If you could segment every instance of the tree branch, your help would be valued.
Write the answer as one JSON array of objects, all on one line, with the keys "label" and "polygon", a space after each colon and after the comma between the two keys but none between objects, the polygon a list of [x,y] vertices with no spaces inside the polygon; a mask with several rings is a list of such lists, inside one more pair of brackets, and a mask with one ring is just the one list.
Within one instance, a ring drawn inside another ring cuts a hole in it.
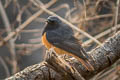
[{"label": "tree branch", "polygon": [[90,64],[94,67],[95,70],[90,72],[81,64],[82,63],[78,61],[74,58],[66,58],[62,56],[58,56],[54,53],[56,52],[52,52],[50,51],[46,53],[48,54],[46,60],[38,64],[36,64],[27,68],[22,71],[17,73],[9,78],[5,79],[8,80],[13,80],[11,79],[20,80],[24,79],[27,80],[69,80],[80,80],[89,79],[91,78],[98,73],[103,70],[109,67],[114,63],[120,58],[120,31],[112,37],[107,40],[101,45],[89,52],[88,53],[92,58],[88,59]]}]

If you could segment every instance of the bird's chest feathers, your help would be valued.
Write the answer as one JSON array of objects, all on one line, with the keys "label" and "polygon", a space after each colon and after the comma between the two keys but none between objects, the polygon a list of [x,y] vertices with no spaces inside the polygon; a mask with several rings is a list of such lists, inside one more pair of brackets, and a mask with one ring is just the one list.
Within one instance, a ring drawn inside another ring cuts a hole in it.
[{"label": "bird's chest feathers", "polygon": [[50,43],[48,41],[46,37],[46,33],[44,33],[42,37],[42,42],[48,50],[51,48],[53,48],[56,52],[56,53],[60,54],[64,54],[67,53],[67,52],[61,49],[56,47]]},{"label": "bird's chest feathers", "polygon": [[42,37],[42,42],[45,46],[45,47],[49,49],[52,48],[52,44],[50,44],[46,38],[46,32],[45,32]]}]

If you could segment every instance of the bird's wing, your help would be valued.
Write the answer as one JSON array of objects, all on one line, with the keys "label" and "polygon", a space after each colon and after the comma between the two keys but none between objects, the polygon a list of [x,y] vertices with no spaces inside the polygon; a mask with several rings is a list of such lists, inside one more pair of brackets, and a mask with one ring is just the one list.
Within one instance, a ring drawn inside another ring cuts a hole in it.
[{"label": "bird's wing", "polygon": [[61,35],[54,32],[48,32],[46,33],[47,39],[48,41],[55,46],[62,49],[71,53],[73,53],[73,55],[78,56],[79,58],[83,58],[86,59],[84,58],[88,56],[84,56],[86,55],[84,54],[85,52],[83,48],[81,46],[77,39],[73,36],[63,37],[65,35]]}]

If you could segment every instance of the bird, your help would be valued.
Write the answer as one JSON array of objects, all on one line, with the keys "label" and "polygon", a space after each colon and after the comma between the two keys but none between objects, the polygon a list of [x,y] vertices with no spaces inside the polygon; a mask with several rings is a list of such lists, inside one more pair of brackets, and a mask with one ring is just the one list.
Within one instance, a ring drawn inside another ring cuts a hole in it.
[{"label": "bird", "polygon": [[44,29],[42,33],[42,42],[45,47],[49,50],[49,49],[53,48],[55,52],[59,55],[65,54],[66,55],[72,56],[78,59],[88,71],[93,71],[94,69],[90,63],[88,63],[88,59],[89,57],[87,53],[86,55],[86,52],[82,46],[81,45],[80,40],[79,40],[74,36],[74,32],[72,28],[68,25],[62,22],[58,17],[54,16],[49,16],[46,21],[46,23]]}]

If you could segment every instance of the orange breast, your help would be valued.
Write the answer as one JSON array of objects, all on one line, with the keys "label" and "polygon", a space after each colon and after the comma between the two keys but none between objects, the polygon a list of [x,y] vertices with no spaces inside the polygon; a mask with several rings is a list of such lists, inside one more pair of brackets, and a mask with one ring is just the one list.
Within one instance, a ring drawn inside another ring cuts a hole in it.
[{"label": "orange breast", "polygon": [[51,48],[55,48],[53,49],[57,52],[55,53],[61,54],[65,54],[69,53],[61,49],[56,47],[50,43],[48,41],[46,38],[46,33],[44,33],[44,35],[42,37],[42,42],[48,50]]},{"label": "orange breast", "polygon": [[57,53],[60,55],[61,54],[65,54],[76,57],[83,65],[85,68],[86,66],[86,69],[90,70],[88,71],[94,70],[94,69],[90,63],[88,65],[88,61],[86,64],[85,61],[78,57],[73,54],[75,53],[70,53],[66,51],[65,51],[62,49],[56,47],[50,43],[48,41],[46,38],[46,33],[44,33],[44,35],[42,37],[42,42],[49,51],[50,48],[54,48],[54,49],[56,52]]}]

